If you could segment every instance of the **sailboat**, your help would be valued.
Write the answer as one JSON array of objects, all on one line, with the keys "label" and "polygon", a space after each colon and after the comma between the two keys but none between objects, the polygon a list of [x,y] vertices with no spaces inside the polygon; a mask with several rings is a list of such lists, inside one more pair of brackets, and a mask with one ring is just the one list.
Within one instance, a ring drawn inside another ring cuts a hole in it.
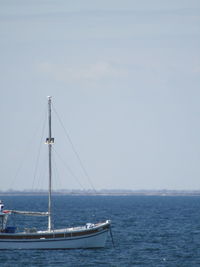
[{"label": "sailboat", "polygon": [[[68,249],[97,248],[104,247],[106,243],[107,236],[111,226],[111,221],[107,220],[102,222],[94,223],[86,223],[85,225],[81,226],[59,229],[53,229],[52,224],[52,164],[51,160],[52,146],[54,143],[54,138],[52,137],[51,124],[51,114],[52,98],[48,96],[48,126],[49,124],[48,138],[46,139],[46,143],[48,147],[49,162],[48,160],[49,173],[48,204],[48,211],[44,212],[27,211],[9,210],[4,210],[4,205],[0,200],[0,249]],[[34,228],[25,228],[25,230],[21,232],[17,232],[15,227],[8,227],[7,224],[8,217],[12,214],[19,214],[33,216],[47,216],[48,220],[48,226],[46,230],[37,230]]]}]

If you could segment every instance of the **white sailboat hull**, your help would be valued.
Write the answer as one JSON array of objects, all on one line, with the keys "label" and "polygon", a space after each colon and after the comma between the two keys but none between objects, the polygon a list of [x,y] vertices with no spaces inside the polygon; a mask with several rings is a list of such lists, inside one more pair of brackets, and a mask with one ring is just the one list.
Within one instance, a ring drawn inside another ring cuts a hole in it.
[{"label": "white sailboat hull", "polygon": [[43,232],[43,236],[40,231],[35,234],[23,235],[19,233],[10,235],[4,234],[0,234],[0,249],[56,249],[60,249],[95,248],[100,248],[105,246],[106,241],[108,234],[110,223],[109,222],[101,224],[97,227],[92,228],[79,231],[75,231],[59,232],[59,229],[52,234]]},{"label": "white sailboat hull", "polygon": [[[51,97],[48,97],[48,110],[49,134],[46,140],[46,144],[48,145],[49,157],[48,166],[49,164],[49,183],[48,206],[48,212],[23,211],[13,210],[3,210],[4,205],[0,201],[0,215],[2,223],[0,225],[0,250],[5,249],[62,249],[85,248],[93,248],[104,247],[111,222],[109,220],[97,224],[93,224],[89,223],[84,226],[80,227],[75,227],[62,229],[52,230],[52,220],[51,201],[52,191],[51,187],[52,181],[52,175],[51,156],[52,146],[54,143],[54,139],[51,134]],[[47,231],[38,231],[34,229],[26,229],[22,232],[15,233],[15,227],[6,227],[7,216],[11,214],[20,214],[32,216],[48,216],[48,226]]]}]

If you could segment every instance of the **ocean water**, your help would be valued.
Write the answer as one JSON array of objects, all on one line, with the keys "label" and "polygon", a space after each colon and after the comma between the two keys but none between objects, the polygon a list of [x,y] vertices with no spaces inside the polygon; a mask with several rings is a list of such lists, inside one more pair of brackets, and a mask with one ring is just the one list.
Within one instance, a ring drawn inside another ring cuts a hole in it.
[{"label": "ocean water", "polygon": [[[115,247],[112,244],[111,237],[108,236],[106,247],[101,249],[73,250],[33,250],[26,251],[24,250],[0,251],[0,266],[90,266],[189,266],[200,266],[200,197],[134,196],[54,196],[54,222],[55,228],[60,227],[80,225],[89,222],[101,221],[107,219],[112,219],[112,230],[114,239]],[[6,209],[33,210],[46,210],[47,206],[47,197],[43,196],[2,196]],[[28,227],[47,228],[47,222],[45,218],[32,217],[16,215],[9,222],[10,227],[14,225],[20,228]]]}]

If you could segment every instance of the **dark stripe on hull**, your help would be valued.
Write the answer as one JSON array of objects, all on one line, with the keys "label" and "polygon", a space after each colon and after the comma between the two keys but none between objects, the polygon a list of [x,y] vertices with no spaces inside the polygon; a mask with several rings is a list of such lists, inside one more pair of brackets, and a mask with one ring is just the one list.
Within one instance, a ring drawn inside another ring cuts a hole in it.
[{"label": "dark stripe on hull", "polygon": [[45,239],[29,240],[24,239],[18,240],[1,240],[0,238],[0,242],[5,243],[3,242],[19,243],[26,242],[26,243],[43,242],[57,242],[68,241],[84,239],[91,238],[102,234],[108,231],[108,229],[105,230],[95,234],[90,234],[92,235],[85,236],[74,238],[66,238],[62,237],[64,238],[50,239]]},{"label": "dark stripe on hull", "polygon": [[9,241],[24,241],[32,239],[36,241],[45,241],[45,239],[54,239],[71,238],[68,240],[72,240],[72,237],[82,237],[86,235],[90,235],[95,236],[92,234],[98,233],[96,234],[101,233],[105,230],[108,230],[110,226],[111,225],[103,225],[105,226],[100,226],[99,228],[88,230],[77,232],[68,232],[58,233],[40,234],[0,234],[0,242]]}]

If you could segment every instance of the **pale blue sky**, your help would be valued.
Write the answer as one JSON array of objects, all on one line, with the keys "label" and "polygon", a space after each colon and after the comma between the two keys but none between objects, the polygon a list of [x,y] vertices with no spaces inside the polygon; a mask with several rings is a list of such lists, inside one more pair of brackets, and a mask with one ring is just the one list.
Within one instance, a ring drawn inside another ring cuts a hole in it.
[{"label": "pale blue sky", "polygon": [[[41,130],[48,95],[52,95],[54,104],[90,176],[95,188],[120,189],[200,189],[200,1],[190,0],[149,1],[123,0],[92,1],[40,0],[12,0],[6,1],[0,0],[0,83],[1,103],[0,107],[1,143],[0,165],[1,189],[18,189],[45,188],[46,184],[42,172],[34,179],[36,157],[41,136],[32,137],[38,124]],[[82,173],[69,144],[61,134],[61,130],[53,120],[56,141],[55,148],[68,163],[84,188],[89,188],[87,180]],[[58,172],[55,184],[55,188],[80,188],[79,184],[57,163]],[[32,152],[33,156],[26,152]]]}]

